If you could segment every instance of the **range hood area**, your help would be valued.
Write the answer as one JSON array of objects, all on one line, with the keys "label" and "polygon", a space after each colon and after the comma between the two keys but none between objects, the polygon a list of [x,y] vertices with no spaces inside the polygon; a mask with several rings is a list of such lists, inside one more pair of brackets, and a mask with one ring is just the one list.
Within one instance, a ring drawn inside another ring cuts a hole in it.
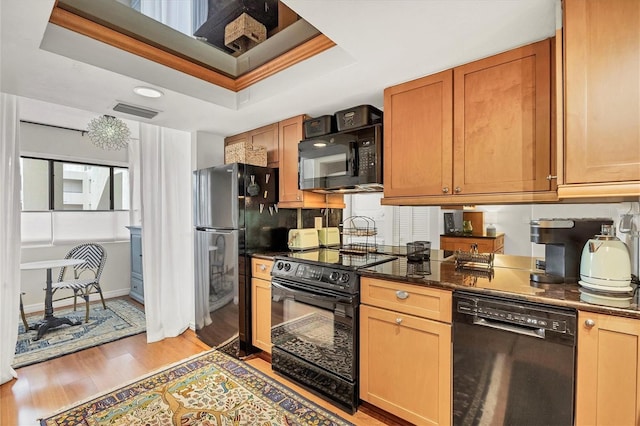
[{"label": "range hood area", "polygon": [[337,193],[344,194],[369,193],[378,192],[383,192],[383,183],[374,183],[372,184],[363,184],[359,185],[336,187],[332,188],[318,189],[314,189],[310,191],[312,192],[327,194]]}]

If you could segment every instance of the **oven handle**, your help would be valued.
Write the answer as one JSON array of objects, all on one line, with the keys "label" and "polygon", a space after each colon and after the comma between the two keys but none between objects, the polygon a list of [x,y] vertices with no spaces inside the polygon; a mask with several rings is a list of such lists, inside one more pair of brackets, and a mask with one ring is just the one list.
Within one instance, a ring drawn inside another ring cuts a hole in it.
[{"label": "oven handle", "polygon": [[334,303],[340,303],[353,304],[353,298],[344,298],[337,296],[324,296],[313,293],[308,291],[300,290],[295,289],[278,283],[272,279],[271,286],[282,290],[314,299],[327,302]]},{"label": "oven handle", "polygon": [[483,318],[474,317],[472,324],[486,327],[519,334],[536,338],[545,339],[545,330],[541,328],[531,329],[514,325],[499,323],[494,322]]}]

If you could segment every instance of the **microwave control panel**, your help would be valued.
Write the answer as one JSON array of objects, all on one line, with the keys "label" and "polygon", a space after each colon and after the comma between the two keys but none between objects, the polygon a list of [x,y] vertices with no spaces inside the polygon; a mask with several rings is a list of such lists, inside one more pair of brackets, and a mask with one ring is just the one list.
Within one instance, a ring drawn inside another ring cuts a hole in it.
[{"label": "microwave control panel", "polygon": [[376,157],[377,159],[376,150],[376,146],[374,141],[368,139],[358,141],[358,152],[359,156],[358,161],[358,174],[361,176],[371,175],[375,176],[376,172]]}]

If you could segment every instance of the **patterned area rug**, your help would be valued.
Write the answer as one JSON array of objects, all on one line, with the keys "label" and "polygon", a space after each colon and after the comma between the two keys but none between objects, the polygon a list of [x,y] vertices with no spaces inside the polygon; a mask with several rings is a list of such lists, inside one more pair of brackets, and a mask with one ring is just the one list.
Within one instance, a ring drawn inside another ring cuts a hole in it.
[{"label": "patterned area rug", "polygon": [[[78,310],[74,312],[72,307],[55,310],[54,314],[58,317],[67,317],[81,321],[82,325],[72,326],[65,325],[48,331],[41,339],[34,342],[33,338],[38,334],[35,330],[25,330],[21,320],[19,324],[19,331],[13,367],[17,368],[54,358],[84,349],[144,332],[146,325],[144,312],[125,299],[106,300],[107,310],[103,309],[100,303],[91,305],[89,323],[84,322],[85,313],[84,302],[79,304]],[[32,324],[42,318],[42,313],[27,315],[28,324]]]},{"label": "patterned area rug", "polygon": [[198,425],[217,426],[226,425],[233,426],[248,425],[265,426],[326,425],[345,426],[351,424],[310,401],[243,362],[216,350],[211,350],[195,356],[146,377],[41,420],[41,426],[54,425]]}]

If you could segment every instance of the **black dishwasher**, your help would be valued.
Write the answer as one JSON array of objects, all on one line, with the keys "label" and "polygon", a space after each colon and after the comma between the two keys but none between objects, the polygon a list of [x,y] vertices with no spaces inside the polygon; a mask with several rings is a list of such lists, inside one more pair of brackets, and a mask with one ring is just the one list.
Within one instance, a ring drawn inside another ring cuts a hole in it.
[{"label": "black dishwasher", "polygon": [[467,292],[454,292],[453,299],[453,425],[502,425],[533,426],[572,425],[574,409],[574,383],[577,313],[572,309],[527,302],[519,300]]}]

